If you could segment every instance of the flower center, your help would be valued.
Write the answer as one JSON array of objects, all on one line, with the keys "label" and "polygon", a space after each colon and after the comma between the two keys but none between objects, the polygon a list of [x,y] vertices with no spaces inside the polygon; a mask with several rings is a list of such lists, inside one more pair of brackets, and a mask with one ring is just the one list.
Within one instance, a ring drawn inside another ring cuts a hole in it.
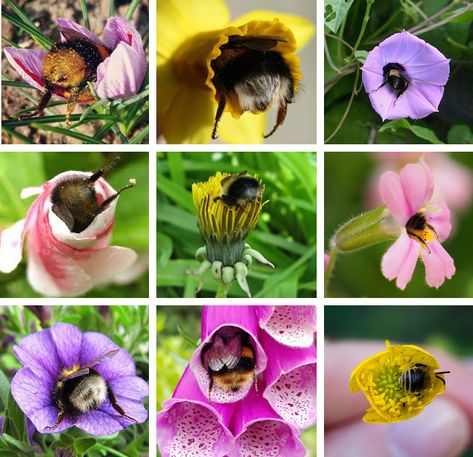
[{"label": "flower center", "polygon": [[80,365],[76,364],[74,364],[72,368],[70,370],[66,368],[64,368],[61,372],[61,378],[64,378],[77,371],[80,369]]},{"label": "flower center", "polygon": [[428,245],[429,242],[438,238],[435,230],[433,226],[428,223],[425,216],[422,212],[416,212],[407,222],[405,227],[409,237],[419,242],[423,248],[425,248],[430,252]]}]

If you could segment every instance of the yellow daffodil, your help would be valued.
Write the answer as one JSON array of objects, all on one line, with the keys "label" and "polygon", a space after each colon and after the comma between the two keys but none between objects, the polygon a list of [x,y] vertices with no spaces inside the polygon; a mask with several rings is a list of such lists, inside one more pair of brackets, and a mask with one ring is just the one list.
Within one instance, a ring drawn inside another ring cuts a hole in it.
[{"label": "yellow daffodil", "polygon": [[386,341],[386,351],[381,352],[369,358],[360,364],[353,370],[350,380],[350,389],[352,393],[362,390],[371,406],[364,415],[363,421],[369,423],[384,423],[397,422],[409,419],[421,413],[425,406],[429,404],[435,397],[445,391],[445,378],[443,374],[449,372],[435,372],[439,367],[437,360],[431,355],[418,346],[412,345],[390,345],[389,341]]},{"label": "yellow daffodil", "polygon": [[[196,258],[201,264],[198,270],[189,272],[201,276],[201,282],[199,290],[202,285],[202,277],[207,270],[211,269],[213,277],[218,281],[221,288],[220,293],[226,295],[231,284],[235,279],[248,296],[251,296],[246,277],[253,258],[262,263],[272,267],[275,267],[257,251],[252,249],[245,241],[246,237],[256,226],[262,209],[266,202],[262,201],[264,186],[259,178],[251,176],[245,171],[236,175],[218,172],[205,182],[193,183],[192,188],[192,195],[198,218],[197,224],[205,244],[196,251]],[[229,196],[223,193],[224,186],[228,187],[242,179],[251,190],[251,198],[241,201],[231,200]]]},{"label": "yellow daffodil", "polygon": [[[230,13],[223,0],[157,0],[157,80],[158,132],[162,133],[167,143],[206,143],[210,141],[219,103],[214,82],[215,71],[211,64],[222,54],[221,47],[229,42],[229,37],[266,37],[274,40],[273,50],[281,54],[290,70],[296,92],[301,78],[298,58],[294,53],[311,39],[314,33],[314,25],[301,17],[269,11],[254,11],[230,22]],[[251,112],[245,109],[230,95],[224,107],[225,111],[218,127],[218,136],[227,143],[261,143],[266,132],[266,113],[254,110]]]}]

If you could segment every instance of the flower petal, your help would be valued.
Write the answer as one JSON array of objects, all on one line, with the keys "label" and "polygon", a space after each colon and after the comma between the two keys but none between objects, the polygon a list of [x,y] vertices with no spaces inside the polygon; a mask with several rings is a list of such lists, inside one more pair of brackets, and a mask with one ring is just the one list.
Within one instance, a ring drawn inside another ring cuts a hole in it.
[{"label": "flower petal", "polygon": [[384,61],[379,46],[377,46],[369,53],[362,68],[362,78],[365,89],[368,94],[380,88],[384,81],[383,69],[384,65]]},{"label": "flower petal", "polygon": [[438,241],[431,241],[429,244],[430,254],[427,249],[422,249],[422,258],[425,266],[426,278],[427,284],[431,287],[439,288],[444,282],[446,278],[451,279],[455,272],[456,271],[453,259]]},{"label": "flower petal", "polygon": [[415,58],[415,56],[422,52],[422,49],[426,46],[430,46],[423,40],[405,31],[392,35],[379,44],[384,65],[391,63],[396,63],[401,65],[406,69],[409,62]]},{"label": "flower petal", "polygon": [[404,226],[410,217],[414,215],[410,207],[402,185],[400,176],[390,170],[381,175],[379,187],[382,200],[398,223],[402,226]]},{"label": "flower petal", "polygon": [[180,84],[172,61],[168,60],[157,65],[157,105],[158,117],[162,113],[172,108],[174,98],[180,87]]},{"label": "flower petal", "polygon": [[142,84],[146,70],[146,58],[144,54],[138,54],[135,49],[123,42],[120,42],[111,55],[100,64],[97,69],[97,80],[95,84],[95,88],[100,98],[106,98],[111,99],[122,98],[126,99],[136,94],[139,90]]},{"label": "flower petal", "polygon": [[422,159],[419,163],[413,164],[408,164],[401,169],[400,176],[401,184],[412,215],[419,211],[426,203],[430,201],[433,193],[434,183],[431,170]]},{"label": "flower petal", "polygon": [[149,390],[148,385],[142,378],[135,376],[120,376],[109,380],[108,383],[115,395],[119,395],[120,397],[129,399],[134,400],[140,400],[148,395]]},{"label": "flower petal", "polygon": [[206,0],[204,8],[200,0],[187,0],[185,3],[179,0],[158,0],[157,9],[157,43],[158,65],[160,58],[170,59],[177,49],[185,40],[202,31],[224,28],[230,19],[230,13],[228,8],[223,0]]},{"label": "flower petal", "polygon": [[48,428],[55,424],[57,420],[58,411],[55,407],[51,405],[40,409],[33,412],[29,415],[29,418],[39,432],[44,434],[49,433],[58,433],[75,425],[76,419],[71,417],[64,417],[60,424],[52,429]]},{"label": "flower petal", "polygon": [[65,323],[57,323],[50,328],[51,335],[57,350],[59,358],[61,362],[60,368],[72,369],[73,365],[79,363],[80,355],[80,350],[82,339],[82,332],[76,326]]},{"label": "flower petal", "polygon": [[228,111],[222,117],[221,121],[219,124],[217,133],[219,138],[224,142],[230,144],[259,144],[263,143],[264,139],[263,135],[266,133],[268,116],[267,113],[262,113],[254,114],[250,112],[246,112],[241,115],[239,119],[234,118]]},{"label": "flower petal", "polygon": [[117,411],[113,407],[107,400],[98,410],[107,414],[120,424],[124,429],[136,423],[144,423],[148,417],[148,412],[141,401],[133,400],[123,397],[114,392],[117,403],[123,410],[127,416],[131,417],[132,419],[127,418],[123,416]]},{"label": "flower petal", "polygon": [[266,10],[253,10],[231,21],[228,25],[237,27],[245,24],[251,21],[271,21],[277,19],[290,29],[294,35],[297,43],[297,48],[300,49],[304,47],[313,37],[315,33],[315,27],[313,23],[301,16]]},{"label": "flower petal", "polygon": [[17,49],[8,47],[4,49],[4,51],[6,57],[9,62],[26,82],[36,89],[40,90],[44,90],[44,84],[42,80],[42,69],[43,61],[48,51],[42,50]]},{"label": "flower petal", "polygon": [[419,243],[411,239],[408,235],[405,229],[403,229],[401,235],[396,241],[388,250],[383,257],[381,266],[383,275],[389,280],[397,278],[396,283],[397,287],[404,290],[408,283],[411,279],[415,268],[421,247]]},{"label": "flower petal", "polygon": [[115,50],[121,41],[132,47],[136,52],[136,53],[144,56],[144,51],[141,36],[131,22],[122,17],[113,17],[108,20],[103,32],[103,41],[106,47],[111,50]]},{"label": "flower petal", "polygon": [[434,227],[437,236],[439,241],[442,242],[448,238],[450,234],[452,227],[450,215],[450,211],[445,202],[441,202],[434,204],[429,204],[424,214],[428,223]]},{"label": "flower petal", "polygon": [[[84,36],[93,42],[100,45],[104,44],[98,37],[85,27],[71,20],[66,19],[62,18],[58,18],[57,23],[60,28],[72,30],[78,34]],[[62,41],[66,41],[68,38],[61,32],[61,37]]]},{"label": "flower petal", "polygon": [[23,241],[24,237],[25,219],[19,221],[12,226],[0,232],[0,272],[5,273],[10,273],[16,268],[21,261],[23,253]]},{"label": "flower petal", "polygon": [[124,428],[118,420],[106,413],[100,410],[94,410],[78,416],[75,426],[92,435],[101,436],[111,435],[122,430]]}]

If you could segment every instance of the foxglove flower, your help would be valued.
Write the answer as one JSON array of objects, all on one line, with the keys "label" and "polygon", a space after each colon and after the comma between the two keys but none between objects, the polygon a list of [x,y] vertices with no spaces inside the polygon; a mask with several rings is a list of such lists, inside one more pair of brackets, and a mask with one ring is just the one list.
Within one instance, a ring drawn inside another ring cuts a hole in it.
[{"label": "foxglove flower", "polygon": [[[84,27],[72,21],[64,19],[58,19],[58,26],[63,29],[71,30],[77,38],[81,37],[98,45],[106,47],[110,54],[97,66],[97,78],[93,84],[96,92],[101,99],[126,99],[137,93],[142,84],[146,70],[146,59],[141,38],[138,32],[132,24],[122,17],[112,17],[107,22],[100,39]],[[43,63],[48,51],[44,50],[24,49],[19,49],[7,47],[3,50],[9,62],[26,82],[40,91],[45,91],[45,85],[43,79]],[[81,95],[79,102],[92,102],[94,99],[91,93],[86,88]],[[62,99],[66,98],[63,88],[54,88],[53,94]],[[65,35],[61,34],[62,41],[66,40]]]},{"label": "foxglove flower", "polygon": [[373,107],[383,120],[408,118],[421,119],[438,110],[450,72],[449,61],[441,52],[423,40],[403,30],[403,32],[395,34],[383,41],[369,53],[362,68],[362,77],[364,86]]},{"label": "foxglove flower", "polygon": [[[93,435],[109,435],[146,420],[147,412],[141,400],[148,395],[148,386],[144,380],[136,376],[134,362],[130,355],[101,333],[91,332],[82,333],[75,325],[60,323],[26,337],[14,349],[14,353],[23,366],[15,375],[11,384],[12,395],[26,417],[30,419],[39,433],[54,433],[75,426]],[[103,379],[96,393],[97,401],[82,410],[76,410],[72,415],[69,410],[62,411],[55,393],[59,382],[74,378],[79,380],[81,376],[93,372]]]},{"label": "foxglove flower", "polygon": [[384,255],[382,262],[382,273],[389,280],[396,279],[396,284],[400,289],[404,289],[412,277],[419,255],[425,265],[427,285],[439,288],[444,282],[446,278],[450,279],[455,273],[454,261],[440,243],[447,239],[451,230],[450,213],[448,208],[444,202],[435,202],[431,201],[434,189],[434,181],[430,170],[423,160],[418,163],[406,165],[398,175],[390,171],[384,173],[380,179],[380,194],[385,205],[395,220],[394,224],[399,231],[399,237]]},{"label": "foxglove flower", "polygon": [[[198,290],[203,286],[203,275],[207,270],[211,270],[213,277],[227,290],[235,279],[243,291],[251,298],[251,293],[246,278],[253,259],[274,268],[273,264],[266,259],[257,251],[251,248],[245,241],[250,232],[256,227],[262,209],[265,204],[262,199],[264,191],[264,186],[259,178],[249,176],[246,171],[236,175],[218,172],[206,182],[193,183],[192,188],[192,195],[198,218],[197,224],[205,245],[196,251],[196,258],[201,264],[198,270],[189,272],[200,276],[201,280]],[[222,198],[223,187],[228,180],[236,181],[243,178],[251,180],[258,187],[253,200],[242,203],[236,201],[231,205]]]},{"label": "foxglove flower", "polygon": [[[222,47],[229,42],[230,37],[272,38],[277,40],[277,44],[269,49],[280,55],[290,70],[296,91],[301,79],[300,66],[296,51],[305,45],[314,35],[314,25],[301,17],[269,11],[254,11],[230,22],[230,11],[223,0],[187,0],[185,7],[177,6],[173,0],[159,0],[157,10],[157,105],[158,126],[168,143],[209,143],[220,101],[217,92],[214,61],[222,54]],[[248,104],[250,97],[243,101],[238,95],[229,97],[224,107],[225,112],[219,124],[218,135],[227,143],[261,143],[265,132],[266,116],[264,107],[257,109]]]},{"label": "foxglove flower", "polygon": [[100,205],[108,199],[112,199],[108,205],[92,219],[89,225],[78,232],[69,222],[67,217],[59,217],[55,212],[52,197],[55,188],[68,180],[81,178],[86,180],[98,174],[75,171],[69,171],[60,174],[48,181],[42,187],[23,189],[22,197],[39,194],[38,198],[31,204],[25,219],[19,221],[11,227],[0,232],[0,272],[8,273],[14,270],[22,259],[24,239],[27,235],[27,251],[28,255],[27,278],[34,290],[46,296],[74,296],[84,294],[94,286],[112,282],[119,273],[124,274],[133,264],[138,256],[133,250],[123,247],[109,246],[114,220],[117,198],[113,199],[117,193],[101,176],[91,183],[96,195],[97,204]]},{"label": "foxglove flower", "polygon": [[[246,396],[251,389],[256,389],[257,385],[252,382],[247,383],[238,390],[225,389],[214,383],[211,389],[207,363],[203,354],[204,349],[210,343],[231,349],[235,353],[241,346],[241,331],[254,351],[255,367],[254,371],[256,377],[265,370],[267,362],[266,354],[258,340],[258,322],[253,308],[249,306],[208,306],[203,308],[201,327],[201,338],[202,342],[194,353],[190,362],[190,368],[195,376],[203,394],[210,398],[213,403],[230,403],[239,401]],[[237,348],[229,348],[229,344],[239,345]],[[229,353],[226,357],[232,357]]]},{"label": "foxglove flower", "polygon": [[[350,380],[350,390],[353,394],[361,389],[371,406],[364,415],[363,421],[369,423],[388,423],[397,422],[409,419],[421,413],[426,405],[432,402],[436,396],[445,392],[446,384],[444,374],[449,372],[435,372],[440,368],[436,359],[430,354],[418,346],[410,345],[392,345],[386,340],[386,350],[375,355],[362,362],[353,370]],[[424,386],[419,390],[419,382],[414,383],[413,379],[418,379],[421,375],[425,381]]]}]

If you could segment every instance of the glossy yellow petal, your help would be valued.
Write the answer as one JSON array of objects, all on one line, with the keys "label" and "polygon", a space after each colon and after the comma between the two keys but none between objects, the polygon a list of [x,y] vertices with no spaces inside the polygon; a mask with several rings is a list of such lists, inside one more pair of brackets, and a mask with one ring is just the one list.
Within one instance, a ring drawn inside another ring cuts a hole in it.
[{"label": "glossy yellow petal", "polygon": [[158,113],[162,114],[166,112],[172,104],[175,96],[180,87],[179,81],[176,77],[175,70],[171,60],[160,64],[157,68],[157,109]]},{"label": "glossy yellow petal", "polygon": [[315,31],[315,25],[303,17],[295,15],[282,13],[266,10],[256,10],[245,14],[232,21],[229,25],[237,27],[254,20],[261,21],[271,21],[277,18],[282,23],[290,29],[295,37],[298,50],[302,48],[314,37]]},{"label": "glossy yellow petal", "polygon": [[223,0],[157,0],[157,48],[158,58],[170,58],[180,45],[188,38],[200,32],[225,27],[231,17],[228,8]]},{"label": "glossy yellow petal", "polygon": [[218,134],[220,139],[226,143],[235,144],[259,144],[263,142],[263,135],[266,131],[267,117],[266,113],[254,114],[246,112],[239,119],[235,119],[230,113],[225,113],[219,125]]},{"label": "glossy yellow petal", "polygon": [[215,115],[215,106],[210,97],[208,91],[193,88],[186,85],[181,85],[172,102],[172,106],[169,107],[162,122],[163,133],[167,143],[175,144],[179,143],[188,144],[208,144],[211,138],[211,133]]}]

